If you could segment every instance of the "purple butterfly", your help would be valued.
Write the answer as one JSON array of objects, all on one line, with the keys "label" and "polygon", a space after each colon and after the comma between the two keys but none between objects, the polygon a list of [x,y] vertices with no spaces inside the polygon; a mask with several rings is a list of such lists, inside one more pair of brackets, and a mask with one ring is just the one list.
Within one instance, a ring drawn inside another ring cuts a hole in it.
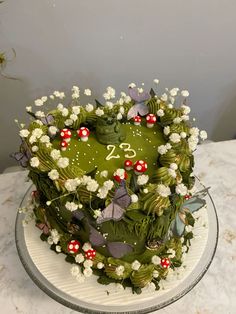
[{"label": "purple butterfly", "polygon": [[32,155],[26,143],[24,142],[23,141],[20,148],[20,152],[16,152],[11,154],[10,157],[14,158],[22,167],[26,168],[28,164],[29,159],[33,156]]},{"label": "purple butterfly", "polygon": [[41,118],[40,119],[44,125],[52,125],[54,123],[54,119],[53,115],[50,114],[46,116]]},{"label": "purple butterfly", "polygon": [[132,106],[128,112],[127,116],[128,120],[135,116],[139,115],[144,116],[149,113],[148,108],[144,102],[150,98],[150,94],[149,93],[144,91],[140,93],[137,88],[129,88],[129,94],[131,98],[135,101],[135,105]]},{"label": "purple butterfly", "polygon": [[113,198],[113,201],[102,211],[101,216],[97,218],[97,223],[100,224],[106,221],[112,220],[117,221],[121,220],[125,211],[124,209],[125,209],[129,206],[131,202],[131,198],[127,192],[126,185],[125,187],[125,182],[122,181],[120,186],[116,189],[115,194]]},{"label": "purple butterfly", "polygon": [[43,233],[43,234],[48,235],[49,233],[49,226],[48,228],[47,224],[43,223],[37,223],[36,226],[37,227],[44,232]]}]

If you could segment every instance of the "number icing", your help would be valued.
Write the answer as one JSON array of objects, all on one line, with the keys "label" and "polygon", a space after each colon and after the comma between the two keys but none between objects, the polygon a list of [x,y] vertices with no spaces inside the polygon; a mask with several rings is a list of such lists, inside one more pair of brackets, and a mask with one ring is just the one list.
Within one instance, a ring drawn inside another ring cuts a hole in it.
[{"label": "number icing", "polygon": [[[136,151],[134,149],[130,148],[132,146],[128,143],[122,143],[118,146],[125,152],[129,152],[132,154],[125,154],[125,158],[134,158],[136,155]],[[119,154],[115,155],[113,155],[115,151],[116,147],[115,145],[107,145],[107,150],[111,150],[111,151],[107,156],[105,159],[107,160],[120,158],[120,156]]]},{"label": "number icing", "polygon": [[[132,154],[133,155],[125,154],[126,159],[127,158],[134,158],[136,155],[136,151],[134,149],[130,148],[132,146],[128,143],[121,143],[119,146],[120,148],[124,150],[124,152],[131,152]],[[126,145],[126,149],[125,147]]]},{"label": "number icing", "polygon": [[111,148],[111,151],[107,157],[106,156],[106,160],[111,160],[109,159],[116,158],[114,159],[120,158],[120,155],[113,155],[114,152],[116,147],[114,146],[116,145],[107,145],[107,150],[110,150]]}]

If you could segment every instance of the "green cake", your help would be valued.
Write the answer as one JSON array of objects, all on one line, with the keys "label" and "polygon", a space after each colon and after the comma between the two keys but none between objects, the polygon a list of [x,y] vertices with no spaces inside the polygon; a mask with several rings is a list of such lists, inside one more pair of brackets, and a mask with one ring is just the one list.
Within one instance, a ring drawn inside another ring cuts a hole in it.
[{"label": "green cake", "polygon": [[[80,89],[76,85],[72,89],[72,95],[70,99],[62,92],[57,91],[34,101],[34,111],[31,106],[25,108],[32,119],[27,128],[23,124],[19,124],[22,143],[19,151],[12,156],[29,170],[29,177],[36,188],[32,195],[29,206],[33,211],[36,226],[42,231],[41,239],[47,242],[56,254],[65,254],[65,260],[72,264],[71,273],[81,285],[88,276],[96,275],[99,283],[106,284],[113,282],[132,288],[133,292],[140,293],[144,287],[152,283],[159,289],[159,282],[167,277],[170,270],[181,266],[183,252],[188,251],[193,235],[191,230],[195,221],[193,213],[205,205],[204,196],[208,190],[193,192],[194,181],[193,170],[194,162],[193,153],[199,141],[206,139],[206,132],[193,127],[189,117],[190,109],[186,104],[189,91],[173,88],[160,95],[153,89],[148,92],[132,83],[128,88],[128,95],[122,92],[116,100],[116,91],[109,86],[103,96],[105,100],[82,104],[80,98]],[[85,89],[83,94],[91,100],[92,95],[90,89]]]}]

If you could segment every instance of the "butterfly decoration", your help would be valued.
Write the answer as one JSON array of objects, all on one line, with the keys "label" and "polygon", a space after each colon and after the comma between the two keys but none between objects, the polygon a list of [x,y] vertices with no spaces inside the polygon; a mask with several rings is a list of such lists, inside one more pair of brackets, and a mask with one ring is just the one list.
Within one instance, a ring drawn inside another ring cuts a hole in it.
[{"label": "butterfly decoration", "polygon": [[144,91],[140,93],[137,88],[129,88],[129,94],[131,98],[135,101],[135,103],[130,109],[128,112],[127,117],[128,120],[137,115],[143,116],[147,115],[149,111],[147,105],[146,107],[145,101],[146,101],[150,98],[150,94],[149,93]]},{"label": "butterfly decoration", "polygon": [[10,157],[14,158],[22,167],[26,168],[28,164],[29,159],[33,156],[32,155],[25,141],[22,141],[22,143],[20,147],[20,152],[16,152],[11,154]]},{"label": "butterfly decoration", "polygon": [[205,197],[208,193],[209,187],[200,191],[195,194],[189,199],[184,202],[180,208],[174,220],[171,224],[170,228],[174,235],[181,237],[183,235],[186,223],[185,224],[186,213],[190,213],[191,214],[203,207],[206,203],[206,201],[201,197]]},{"label": "butterfly decoration", "polygon": [[112,220],[117,221],[121,220],[124,214],[126,208],[130,205],[131,201],[131,198],[128,193],[126,187],[125,182],[126,181],[122,180],[119,187],[116,190],[112,201],[101,213],[101,217],[100,215],[97,219],[97,223],[100,224],[106,221]]},{"label": "butterfly decoration", "polygon": [[47,116],[40,118],[41,122],[45,125],[52,125],[54,122],[54,118],[52,114],[48,114]]},{"label": "butterfly decoration", "polygon": [[37,227],[44,233],[42,234],[48,235],[49,233],[49,228],[46,223],[37,223],[36,226]]},{"label": "butterfly decoration", "polygon": [[[129,244],[122,242],[111,242],[105,239],[103,235],[95,228],[93,227],[87,218],[86,218],[85,222],[87,225],[89,229],[89,240],[92,245],[96,247],[102,247],[100,246],[106,247],[109,252],[112,256],[116,258],[120,258],[129,253],[133,251],[133,246]],[[76,211],[74,212],[73,213],[73,223],[78,224],[80,225],[82,220],[85,218],[85,214],[81,211]]]}]

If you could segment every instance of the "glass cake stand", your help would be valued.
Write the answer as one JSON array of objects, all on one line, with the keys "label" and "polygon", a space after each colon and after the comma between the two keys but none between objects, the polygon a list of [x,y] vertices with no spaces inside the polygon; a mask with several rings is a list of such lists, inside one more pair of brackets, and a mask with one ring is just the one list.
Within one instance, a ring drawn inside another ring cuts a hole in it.
[{"label": "glass cake stand", "polygon": [[[206,195],[207,207],[200,210],[201,214],[198,220],[199,224],[193,230],[195,237],[184,262],[184,267],[177,270],[176,276],[171,276],[170,280],[163,281],[159,291],[154,291],[149,288],[144,288],[142,294],[138,295],[133,294],[130,288],[120,289],[117,285],[113,284],[106,286],[98,284],[96,275],[86,279],[84,283],[78,283],[75,278],[71,276],[70,271],[71,265],[64,260],[65,254],[57,254],[51,250],[46,242],[42,242],[40,238],[41,231],[36,228],[33,220],[25,227],[21,224],[25,214],[18,214],[16,220],[15,233],[16,245],[20,259],[27,273],[36,284],[40,288],[49,296],[64,305],[74,310],[84,313],[149,313],[162,308],[178,300],[186,294],[199,282],[210,266],[216,250],[218,238],[218,222],[216,210],[210,194]],[[26,193],[21,204],[21,208],[25,205],[30,194],[33,189],[33,185]]]}]

